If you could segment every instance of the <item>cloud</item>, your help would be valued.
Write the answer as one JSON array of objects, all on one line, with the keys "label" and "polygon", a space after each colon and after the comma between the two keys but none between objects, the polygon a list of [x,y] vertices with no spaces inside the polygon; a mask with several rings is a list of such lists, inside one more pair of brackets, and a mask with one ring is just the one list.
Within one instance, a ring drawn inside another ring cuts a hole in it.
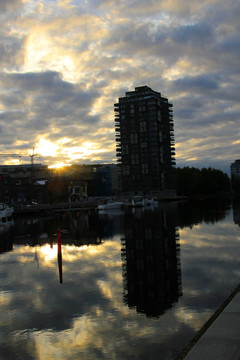
[{"label": "cloud", "polygon": [[23,5],[23,0],[1,0],[0,5],[0,13],[2,14],[7,11],[11,11],[20,9]]},{"label": "cloud", "polygon": [[190,91],[194,91],[194,94],[202,94],[206,95],[208,92],[215,91],[218,89],[219,83],[219,79],[213,79],[215,78],[210,75],[212,74],[205,75],[201,75],[193,77],[186,76],[185,78],[180,78],[173,82],[177,90],[181,91],[185,91],[189,92]]},{"label": "cloud", "polygon": [[[228,157],[218,164],[225,168],[235,158],[240,157],[239,150],[230,144],[239,140],[238,124],[240,111],[239,100],[239,24],[240,6],[234,1],[225,3],[214,0],[188,3],[182,0],[177,2],[170,0],[154,1],[119,1],[117,5],[112,0],[79,3],[74,1],[40,1],[34,2],[25,0],[0,2],[2,25],[0,32],[1,53],[0,58],[1,69],[0,78],[1,95],[0,104],[0,123],[2,131],[8,139],[8,150],[4,144],[0,148],[0,152],[18,152],[17,137],[24,142],[25,150],[31,149],[41,138],[54,142],[60,141],[64,136],[72,140],[68,144],[62,145],[61,158],[71,144],[80,146],[88,141],[95,144],[96,149],[104,145],[101,161],[111,161],[115,160],[114,119],[113,105],[119,97],[136,86],[147,85],[167,96],[173,104],[176,142],[178,143],[177,162],[183,165],[188,152],[211,163],[213,158],[213,138],[222,143],[227,151]],[[195,130],[203,129],[197,133],[197,137],[203,136],[208,150],[201,154],[198,149],[186,148]],[[206,134],[211,125],[211,139],[207,140]],[[44,161],[48,163],[53,160],[45,157]],[[18,136],[14,130],[17,126]]]}]

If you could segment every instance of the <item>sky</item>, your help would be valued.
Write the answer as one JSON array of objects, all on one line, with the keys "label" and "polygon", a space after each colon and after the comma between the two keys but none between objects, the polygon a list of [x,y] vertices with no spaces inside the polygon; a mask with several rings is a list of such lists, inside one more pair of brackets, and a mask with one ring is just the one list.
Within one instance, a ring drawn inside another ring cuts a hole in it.
[{"label": "sky", "polygon": [[176,166],[211,167],[229,172],[230,163],[240,158],[240,20],[240,0],[201,0],[117,0],[16,0],[0,0],[0,164],[18,164],[31,162],[31,154],[35,162],[50,165],[100,163],[116,163],[115,142],[114,103],[128,91],[132,91],[137,86],[147,85],[167,97],[173,105],[174,127],[176,150]]}]

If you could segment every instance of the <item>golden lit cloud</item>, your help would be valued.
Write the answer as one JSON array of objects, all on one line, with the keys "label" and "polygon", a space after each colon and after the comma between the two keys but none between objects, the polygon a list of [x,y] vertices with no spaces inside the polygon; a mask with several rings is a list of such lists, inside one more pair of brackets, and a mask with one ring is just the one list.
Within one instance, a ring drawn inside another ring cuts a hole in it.
[{"label": "golden lit cloud", "polygon": [[[10,301],[12,300],[12,293],[8,291],[0,291],[0,306],[7,306],[9,303],[10,305]],[[5,315],[3,314],[2,314],[3,316]]]},{"label": "golden lit cloud", "polygon": [[[201,312],[203,313],[191,312],[191,309],[183,308],[179,307],[176,312],[176,316],[179,320],[180,321],[190,327],[196,332],[199,331],[199,330],[202,326],[209,318],[211,314],[207,311]],[[196,292],[195,294],[192,294],[192,296],[197,296]],[[199,293],[198,296],[201,296],[201,293]],[[194,318],[194,322],[193,320]]]},{"label": "golden lit cloud", "polygon": [[96,154],[104,152],[104,149],[98,149],[98,144],[89,142],[88,143],[87,141],[83,143],[82,146],[75,147],[64,149],[64,154],[71,160],[77,160],[75,159],[84,160],[91,157],[93,160]]}]

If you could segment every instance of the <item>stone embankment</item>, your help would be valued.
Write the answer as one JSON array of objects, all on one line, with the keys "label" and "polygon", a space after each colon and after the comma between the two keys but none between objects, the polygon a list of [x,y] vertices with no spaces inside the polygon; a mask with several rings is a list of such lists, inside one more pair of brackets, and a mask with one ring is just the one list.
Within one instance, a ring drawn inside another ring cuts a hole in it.
[{"label": "stone embankment", "polygon": [[240,358],[240,283],[235,289],[200,330],[187,346],[186,346],[175,360],[239,360]]}]

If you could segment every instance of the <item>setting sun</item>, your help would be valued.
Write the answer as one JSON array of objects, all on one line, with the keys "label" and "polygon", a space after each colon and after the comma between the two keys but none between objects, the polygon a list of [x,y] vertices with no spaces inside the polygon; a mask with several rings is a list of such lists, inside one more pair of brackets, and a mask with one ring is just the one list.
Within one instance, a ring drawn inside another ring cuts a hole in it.
[{"label": "setting sun", "polygon": [[42,138],[36,146],[35,149],[36,153],[37,153],[43,156],[51,156],[56,157],[58,152],[59,148],[58,144],[56,144],[48,140]]}]

